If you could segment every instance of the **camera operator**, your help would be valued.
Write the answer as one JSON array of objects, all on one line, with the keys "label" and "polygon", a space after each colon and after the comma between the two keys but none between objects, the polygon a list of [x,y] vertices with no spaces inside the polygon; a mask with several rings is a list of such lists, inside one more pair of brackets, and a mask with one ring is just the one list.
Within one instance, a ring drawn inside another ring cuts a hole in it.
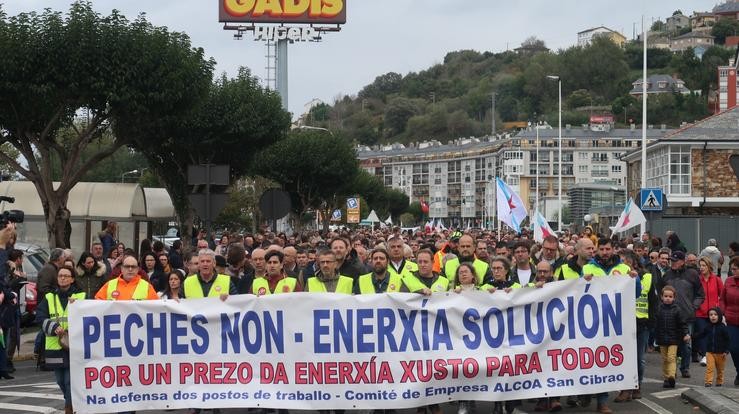
[{"label": "camera operator", "polygon": [[0,378],[5,379],[14,379],[9,374],[7,368],[7,355],[5,347],[5,343],[7,343],[7,333],[10,326],[15,324],[16,303],[18,303],[17,296],[10,287],[8,273],[8,266],[4,265],[8,262],[8,254],[12,249],[15,238],[15,225],[9,222],[0,232],[0,264],[4,264],[0,268],[0,371]]},{"label": "camera operator", "polygon": [[10,249],[8,246],[7,277],[11,289],[17,297],[17,302],[15,306],[15,316],[9,328],[5,333],[5,345],[7,352],[7,371],[12,374],[16,370],[12,362],[16,351],[19,350],[20,336],[20,328],[21,314],[20,310],[21,290],[28,282],[25,274],[22,270],[23,252],[17,249]]}]

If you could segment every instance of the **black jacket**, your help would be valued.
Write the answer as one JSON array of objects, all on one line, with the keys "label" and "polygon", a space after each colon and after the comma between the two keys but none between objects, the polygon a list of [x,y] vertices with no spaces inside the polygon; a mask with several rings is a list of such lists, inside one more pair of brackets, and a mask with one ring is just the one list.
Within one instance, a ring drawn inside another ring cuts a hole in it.
[{"label": "black jacket", "polygon": [[656,341],[657,345],[677,345],[683,341],[683,337],[688,334],[688,328],[687,323],[681,311],[675,303],[669,305],[662,303],[658,308],[656,324]]},{"label": "black jacket", "polygon": [[695,311],[699,309],[705,298],[705,293],[700,281],[700,277],[694,269],[687,268],[684,266],[680,269],[676,270],[670,269],[663,274],[657,285],[659,293],[665,285],[669,285],[675,288],[677,292],[674,302],[683,313],[684,317],[687,322],[692,322],[695,318]]},{"label": "black jacket", "polygon": [[723,323],[723,315],[720,308],[716,307],[711,309],[717,312],[719,316],[718,323],[711,323],[705,327],[702,331],[695,334],[693,338],[695,339],[706,338],[706,348],[707,352],[719,354],[720,353],[725,353],[729,351],[729,345],[730,341],[727,327]]},{"label": "black jacket", "polygon": [[16,306],[12,304],[13,299],[16,297],[11,287],[11,283],[9,279],[7,262],[8,258],[8,249],[0,249],[0,292],[4,293],[4,300],[0,304],[0,328],[7,329],[15,324]]}]

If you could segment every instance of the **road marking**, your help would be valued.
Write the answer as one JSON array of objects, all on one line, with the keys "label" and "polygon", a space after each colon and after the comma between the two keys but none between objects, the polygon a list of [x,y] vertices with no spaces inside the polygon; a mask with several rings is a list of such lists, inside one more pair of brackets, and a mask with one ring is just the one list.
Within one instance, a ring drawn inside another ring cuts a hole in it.
[{"label": "road marking", "polygon": [[60,400],[64,400],[64,396],[58,394],[38,393],[26,392],[4,391],[0,391],[0,396],[23,397],[34,398],[47,399]]},{"label": "road marking", "polygon": [[54,385],[52,386],[57,387],[56,382],[43,382],[41,383],[27,383],[12,385],[0,386],[0,389],[14,388],[23,387],[37,387],[41,386],[42,387]]},{"label": "road marking", "polygon": [[43,385],[36,385],[32,386],[35,388],[50,389],[58,389],[58,384],[54,383],[55,384]]},{"label": "road marking", "polygon": [[671,389],[664,391],[652,393],[650,395],[656,398],[661,399],[672,398],[678,396],[679,396],[685,391],[691,388],[687,387],[682,387],[684,388]]},{"label": "road marking", "polygon": [[670,414],[672,413],[668,410],[662,407],[656,403],[650,400],[645,398],[635,400],[637,401],[645,406],[649,408],[653,411],[658,414]]},{"label": "road marking", "polygon": [[39,413],[49,413],[47,414],[58,413],[62,411],[58,410],[52,407],[43,407],[30,405],[20,404],[6,403],[2,403],[3,410],[18,411],[34,412]]}]

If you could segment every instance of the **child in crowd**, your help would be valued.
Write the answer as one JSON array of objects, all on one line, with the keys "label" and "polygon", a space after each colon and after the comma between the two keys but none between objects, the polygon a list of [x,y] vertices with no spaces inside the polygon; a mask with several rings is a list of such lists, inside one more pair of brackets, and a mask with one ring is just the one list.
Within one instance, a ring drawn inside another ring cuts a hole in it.
[{"label": "child in crowd", "polygon": [[676,355],[679,342],[682,340],[686,342],[690,340],[690,336],[688,333],[688,327],[684,317],[675,303],[676,291],[673,287],[668,285],[663,288],[661,294],[661,304],[658,309],[657,315],[656,332],[656,342],[659,346],[663,361],[663,366],[664,388],[675,388],[676,360]]},{"label": "child in crowd", "polygon": [[727,328],[723,323],[723,315],[720,307],[714,307],[709,310],[708,317],[710,324],[705,327],[702,331],[694,335],[695,339],[706,338],[706,359],[707,364],[705,376],[705,387],[711,387],[713,383],[714,369],[716,373],[716,381],[715,385],[719,387],[723,385],[724,375],[724,368],[729,347],[729,336]]}]

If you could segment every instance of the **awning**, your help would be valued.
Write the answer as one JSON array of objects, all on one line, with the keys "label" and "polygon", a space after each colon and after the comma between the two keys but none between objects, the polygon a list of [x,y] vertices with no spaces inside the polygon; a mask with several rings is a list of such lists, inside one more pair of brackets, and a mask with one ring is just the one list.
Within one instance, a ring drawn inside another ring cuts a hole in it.
[{"label": "awning", "polygon": [[[74,219],[101,220],[112,218],[120,219],[131,218],[147,218],[147,205],[148,201],[144,189],[135,183],[96,183],[85,182],[76,184],[70,192],[67,205]],[[32,182],[26,181],[6,181],[0,183],[0,195],[14,197],[16,202],[12,204],[5,202],[0,203],[0,211],[14,209],[23,210],[26,216],[33,217],[45,217],[40,198]],[[155,205],[151,212],[155,218],[174,217],[174,209],[165,189],[152,189],[152,201]],[[54,187],[58,188],[59,183],[54,183]],[[170,210],[172,214],[167,215]]]},{"label": "awning", "polygon": [[170,197],[166,189],[162,188],[144,188],[144,192],[146,200],[146,214],[148,218],[156,218],[167,219],[175,217],[175,210]]}]

